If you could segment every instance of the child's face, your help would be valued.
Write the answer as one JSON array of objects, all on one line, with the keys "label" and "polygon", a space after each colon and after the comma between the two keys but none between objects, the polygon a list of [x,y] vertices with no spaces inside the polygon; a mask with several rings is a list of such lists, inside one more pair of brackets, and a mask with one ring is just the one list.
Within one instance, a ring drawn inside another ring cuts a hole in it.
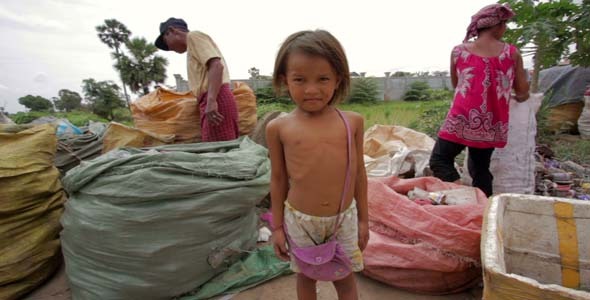
[{"label": "child's face", "polygon": [[289,55],[286,66],[285,83],[291,97],[298,107],[303,110],[309,112],[315,112],[320,111],[329,104],[339,83],[339,78],[327,60],[318,56],[312,56],[305,54],[296,52]]}]

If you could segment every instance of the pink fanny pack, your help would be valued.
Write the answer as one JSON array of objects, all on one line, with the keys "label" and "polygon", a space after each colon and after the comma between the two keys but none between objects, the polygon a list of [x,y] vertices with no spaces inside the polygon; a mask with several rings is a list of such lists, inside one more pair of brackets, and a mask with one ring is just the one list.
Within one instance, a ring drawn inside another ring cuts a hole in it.
[{"label": "pink fanny pack", "polygon": [[306,247],[299,247],[292,241],[287,232],[287,237],[289,241],[292,257],[302,273],[309,278],[321,281],[333,281],[340,280],[348,276],[352,271],[351,262],[339,243],[336,239],[337,233],[341,224],[341,215],[345,199],[350,182],[351,146],[351,135],[349,123],[341,111],[336,110],[344,122],[347,135],[347,155],[348,159],[347,163],[344,187],[333,233],[331,237],[323,243],[318,245]]}]

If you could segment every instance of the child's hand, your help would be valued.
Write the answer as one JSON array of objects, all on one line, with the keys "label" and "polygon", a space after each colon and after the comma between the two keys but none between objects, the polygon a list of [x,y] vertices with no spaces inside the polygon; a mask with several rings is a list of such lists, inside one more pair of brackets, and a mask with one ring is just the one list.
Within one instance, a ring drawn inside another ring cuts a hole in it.
[{"label": "child's hand", "polygon": [[282,228],[279,229],[275,230],[274,230],[272,234],[272,242],[275,254],[278,258],[284,261],[289,261],[290,259],[286,245],[286,239],[285,234]]},{"label": "child's hand", "polygon": [[368,222],[359,222],[358,227],[358,244],[361,251],[364,251],[368,243],[369,237],[369,229]]}]

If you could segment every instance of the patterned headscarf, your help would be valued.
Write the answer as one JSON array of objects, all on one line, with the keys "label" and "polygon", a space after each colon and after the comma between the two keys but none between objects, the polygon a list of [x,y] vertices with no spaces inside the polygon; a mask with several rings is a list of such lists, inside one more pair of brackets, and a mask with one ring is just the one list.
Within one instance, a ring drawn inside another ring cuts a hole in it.
[{"label": "patterned headscarf", "polygon": [[494,26],[500,23],[513,17],[515,14],[511,9],[508,4],[504,5],[498,4],[492,4],[483,8],[474,15],[472,16],[471,21],[467,29],[467,33],[465,37],[464,42],[468,41],[471,38],[477,36],[477,30]]}]

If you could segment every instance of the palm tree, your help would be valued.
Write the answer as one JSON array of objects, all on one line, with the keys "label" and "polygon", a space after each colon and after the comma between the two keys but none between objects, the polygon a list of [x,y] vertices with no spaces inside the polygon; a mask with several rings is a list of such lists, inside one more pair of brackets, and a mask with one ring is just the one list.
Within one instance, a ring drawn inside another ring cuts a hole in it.
[{"label": "palm tree", "polygon": [[[121,45],[128,42],[131,31],[127,29],[125,25],[115,19],[106,19],[104,25],[100,25],[95,27],[98,32],[98,36],[100,40],[104,43],[110,48],[115,50],[115,56],[117,60],[117,63],[119,63],[119,57],[123,54],[119,50]],[[127,105],[129,108],[129,98],[124,82],[123,84],[123,89]]]},{"label": "palm tree", "polygon": [[166,68],[168,61],[163,57],[156,55],[157,48],[144,38],[134,38],[125,43],[130,54],[129,56],[118,54],[113,54],[117,59],[116,69],[120,72],[122,80],[125,84],[128,84],[132,92],[140,92],[144,95],[149,93],[149,87],[152,82],[159,83],[163,83],[166,78]]}]

